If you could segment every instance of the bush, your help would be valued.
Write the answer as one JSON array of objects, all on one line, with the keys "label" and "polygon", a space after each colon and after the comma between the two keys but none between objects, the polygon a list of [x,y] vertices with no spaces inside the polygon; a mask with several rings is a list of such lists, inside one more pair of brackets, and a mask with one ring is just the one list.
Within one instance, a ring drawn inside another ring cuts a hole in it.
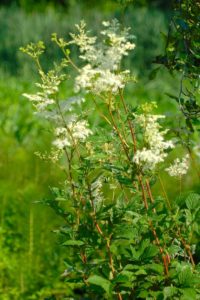
[{"label": "bush", "polygon": [[[63,52],[64,57],[59,65],[46,73],[41,65],[41,56],[45,49],[43,42],[28,45],[21,50],[31,56],[37,65],[41,80],[37,85],[39,90],[34,94],[24,94],[34,105],[38,114],[51,125],[53,138],[51,148],[47,154],[38,154],[41,158],[60,165],[64,172],[66,179],[60,185],[52,188],[53,199],[45,201],[63,220],[63,225],[59,231],[63,248],[67,248],[66,269],[63,274],[67,288],[71,290],[67,296],[75,295],[77,291],[89,299],[171,299],[196,299],[200,298],[199,282],[200,276],[198,254],[200,233],[199,229],[200,195],[194,192],[185,192],[182,188],[190,166],[194,165],[194,153],[188,150],[174,134],[168,130],[165,121],[165,115],[159,115],[154,112],[157,106],[155,101],[137,105],[127,104],[125,90],[126,83],[132,83],[135,79],[128,70],[121,70],[122,60],[135,46],[128,29],[121,30],[120,23],[115,19],[111,21],[103,21],[102,38],[100,42],[87,31],[84,21],[76,26],[78,33],[72,33],[70,42],[53,34],[52,39]],[[74,91],[80,94],[61,100],[60,87],[74,73],[64,71],[70,66],[77,74],[74,80]],[[166,173],[173,178],[177,186],[176,195],[172,198],[168,197],[162,177]],[[77,65],[69,54],[73,44],[78,46],[82,63]],[[178,156],[171,165],[166,159],[169,154],[177,148],[185,152],[183,157]],[[101,123],[90,124],[96,113],[101,117]],[[160,191],[158,195],[152,190],[156,181],[160,184]],[[91,103],[87,110],[84,101]]]}]

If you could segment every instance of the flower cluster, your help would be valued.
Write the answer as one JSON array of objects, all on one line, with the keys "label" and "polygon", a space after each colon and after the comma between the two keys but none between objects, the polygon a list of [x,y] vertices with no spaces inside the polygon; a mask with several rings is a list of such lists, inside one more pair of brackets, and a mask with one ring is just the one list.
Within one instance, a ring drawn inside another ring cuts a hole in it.
[{"label": "flower cluster", "polygon": [[77,144],[78,140],[80,142],[84,142],[89,135],[93,132],[88,128],[88,124],[86,120],[77,121],[75,120],[70,122],[69,122],[66,127],[57,127],[55,130],[56,139],[53,141],[53,145],[58,149],[61,150],[65,148],[65,147],[69,147],[73,145]]},{"label": "flower cluster", "polygon": [[125,80],[127,72],[121,72],[120,74],[116,74],[112,73],[109,69],[105,70],[98,69],[94,70],[90,64],[89,64],[82,68],[81,74],[76,77],[75,84],[75,92],[79,92],[81,88],[82,89],[89,90],[96,94],[103,93],[105,93],[109,91],[113,94],[117,94],[118,90],[123,88],[125,83]]},{"label": "flower cluster", "polygon": [[22,95],[29,99],[33,103],[35,107],[38,112],[43,112],[46,110],[48,110],[49,106],[55,103],[54,96],[58,91],[59,90],[59,86],[62,80],[62,76],[58,76],[55,71],[52,70],[46,74],[40,71],[42,83],[36,83],[36,86],[40,88],[40,91],[35,94],[24,94]]},{"label": "flower cluster", "polygon": [[88,32],[85,31],[85,24],[82,20],[81,25],[77,25],[78,34],[71,34],[72,38],[71,43],[78,45],[81,53],[80,58],[87,62],[87,63],[81,70],[75,81],[75,90],[76,92],[82,89],[99,94],[108,92],[117,93],[118,89],[123,88],[129,71],[121,72],[118,71],[123,56],[128,55],[128,51],[134,49],[135,45],[129,41],[130,37],[128,28],[120,32],[120,26],[117,20],[113,20],[112,22],[103,22],[104,29],[101,33],[103,37],[103,42],[96,45],[96,37],[92,37],[88,36]]},{"label": "flower cluster", "polygon": [[94,205],[97,210],[99,209],[102,204],[102,203],[104,199],[102,190],[103,184],[103,177],[101,176],[96,179],[96,180],[92,182],[91,187],[91,193],[93,200]]},{"label": "flower cluster", "polygon": [[189,168],[189,154],[187,154],[181,161],[179,158],[175,159],[174,163],[168,168],[166,170],[169,174],[170,176],[175,177],[179,177],[179,178],[184,175],[188,173],[187,172]]},{"label": "flower cluster", "polygon": [[157,164],[163,162],[167,155],[166,150],[174,148],[174,144],[170,141],[165,141],[164,137],[168,130],[161,130],[161,126],[158,122],[159,119],[166,118],[162,115],[142,114],[140,115],[135,115],[137,125],[138,124],[143,128],[144,132],[144,141],[146,146],[142,149],[137,151],[133,159],[135,163],[141,167],[146,170],[153,170],[156,168]]}]

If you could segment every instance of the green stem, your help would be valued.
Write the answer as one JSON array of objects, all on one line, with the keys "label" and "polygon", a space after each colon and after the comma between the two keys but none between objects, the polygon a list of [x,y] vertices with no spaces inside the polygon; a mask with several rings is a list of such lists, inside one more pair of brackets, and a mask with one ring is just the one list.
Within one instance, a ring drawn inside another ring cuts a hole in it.
[{"label": "green stem", "polygon": [[171,203],[170,202],[166,191],[161,177],[159,173],[158,176],[158,177],[161,187],[164,197],[164,198],[166,201],[166,203],[168,207],[170,210],[171,211],[172,210]]}]

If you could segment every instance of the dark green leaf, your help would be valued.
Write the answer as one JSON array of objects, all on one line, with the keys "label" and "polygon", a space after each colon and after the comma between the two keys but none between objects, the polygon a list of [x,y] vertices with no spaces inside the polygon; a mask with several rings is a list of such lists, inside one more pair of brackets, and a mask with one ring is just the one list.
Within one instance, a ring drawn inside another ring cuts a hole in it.
[{"label": "dark green leaf", "polygon": [[93,275],[89,277],[87,281],[88,283],[93,284],[99,286],[104,289],[107,294],[109,295],[111,294],[112,286],[110,281],[100,276],[96,275]]}]

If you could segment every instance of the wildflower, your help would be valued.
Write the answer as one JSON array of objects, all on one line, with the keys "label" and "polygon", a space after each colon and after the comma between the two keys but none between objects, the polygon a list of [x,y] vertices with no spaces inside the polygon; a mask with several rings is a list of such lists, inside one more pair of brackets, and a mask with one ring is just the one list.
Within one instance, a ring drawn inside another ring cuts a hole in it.
[{"label": "wildflower", "polygon": [[54,100],[52,98],[48,97],[48,95],[44,93],[40,92],[39,92],[35,94],[28,94],[24,93],[23,96],[29,99],[34,105],[37,110],[37,111],[41,112],[45,111],[48,106],[54,104]]},{"label": "wildflower", "polygon": [[75,141],[79,140],[83,142],[84,141],[85,141],[87,137],[91,134],[92,134],[92,131],[88,128],[88,124],[87,121],[83,120],[76,122],[70,122],[68,125],[69,131],[70,131],[72,136]]},{"label": "wildflower", "polygon": [[[89,33],[89,31],[85,31],[86,25],[86,23],[82,20],[80,24],[81,25],[77,24],[75,25],[78,31],[78,34],[74,34],[72,33],[70,34],[72,38],[71,44],[72,42],[78,46],[79,46],[80,52],[83,53],[83,52],[88,53],[93,52],[95,49],[93,45],[94,45],[96,41],[96,37],[92,37],[88,35]],[[87,60],[89,58],[88,56]]]},{"label": "wildflower", "polygon": [[174,148],[174,145],[172,141],[165,141],[164,137],[168,130],[161,130],[161,126],[158,122],[159,118],[160,120],[166,117],[162,115],[142,114],[140,115],[135,115],[135,120],[144,130],[144,141],[146,146],[142,149],[137,151],[135,155],[133,160],[137,165],[141,166],[145,169],[154,170],[159,163],[163,162],[167,155],[166,150]]},{"label": "wildflower", "polygon": [[42,90],[34,94],[24,94],[22,95],[29,99],[33,103],[35,107],[38,112],[45,112],[49,106],[55,103],[54,96],[58,91],[58,88],[60,84],[63,79],[63,77],[61,74],[60,76],[56,74],[56,72],[52,70],[45,74],[41,71],[40,71],[42,82],[43,83],[36,83],[36,86],[40,88]]},{"label": "wildflower", "polygon": [[97,178],[91,185],[91,192],[95,208],[98,209],[99,209],[99,208],[103,201],[104,200],[102,191],[103,183],[103,177],[101,176]]},{"label": "wildflower", "polygon": [[181,161],[179,158],[175,159],[173,165],[172,165],[168,168],[166,168],[166,170],[169,174],[170,176],[175,177],[180,177],[186,174],[189,168],[189,154],[187,154]]},{"label": "wildflower", "polygon": [[146,143],[148,143],[151,149],[160,150],[160,152],[169,148],[173,148],[174,146],[172,142],[173,141],[166,141],[164,140],[164,136],[167,132],[169,130],[160,131],[161,127],[157,120],[166,117],[163,115],[148,115],[145,120],[146,124],[144,136]]},{"label": "wildflower", "polygon": [[87,121],[83,120],[79,121],[73,120],[68,123],[66,127],[59,127],[55,129],[55,134],[57,138],[53,141],[53,144],[56,148],[61,150],[65,148],[65,147],[69,147],[80,142],[84,142],[89,135],[93,133],[92,132],[88,127],[88,125]]},{"label": "wildflower", "polygon": [[145,170],[154,170],[158,163],[162,163],[167,155],[167,154],[158,150],[157,151],[150,149],[146,149],[145,146],[142,150],[138,150],[135,155],[134,158],[134,162],[138,165],[143,166]]},{"label": "wildflower", "polygon": [[104,21],[103,20],[102,25],[106,27],[110,26],[110,22],[108,21]]},{"label": "wildflower", "polygon": [[90,64],[89,66],[89,64],[84,67],[83,68],[81,74],[76,77],[75,84],[75,92],[81,91],[79,90],[83,88],[96,94],[98,94],[105,93],[110,91],[114,94],[116,94],[121,87],[122,89],[125,85],[125,78],[123,73],[119,74],[115,74],[113,73],[109,70],[104,70],[98,69],[94,70]]},{"label": "wildflower", "polygon": [[128,70],[124,72],[119,72],[119,66],[123,57],[127,55],[130,50],[134,49],[135,45],[129,41],[130,37],[128,28],[120,32],[120,27],[117,20],[113,20],[112,22],[103,22],[104,30],[100,33],[103,35],[103,39],[102,43],[95,44],[96,42],[96,37],[92,37],[88,36],[88,32],[85,31],[85,24],[83,21],[79,26],[77,24],[78,34],[71,34],[72,38],[71,44],[72,43],[78,44],[81,53],[80,58],[88,63],[80,69],[80,72],[75,81],[75,91],[78,92],[82,89],[93,92],[96,94],[111,92],[114,94],[118,92],[118,90],[124,87]]},{"label": "wildflower", "polygon": [[57,138],[53,141],[53,145],[58,149],[61,150],[68,146],[72,145],[71,144],[69,140],[68,135],[67,129],[62,127],[58,127],[57,129],[56,127],[55,134]]}]

